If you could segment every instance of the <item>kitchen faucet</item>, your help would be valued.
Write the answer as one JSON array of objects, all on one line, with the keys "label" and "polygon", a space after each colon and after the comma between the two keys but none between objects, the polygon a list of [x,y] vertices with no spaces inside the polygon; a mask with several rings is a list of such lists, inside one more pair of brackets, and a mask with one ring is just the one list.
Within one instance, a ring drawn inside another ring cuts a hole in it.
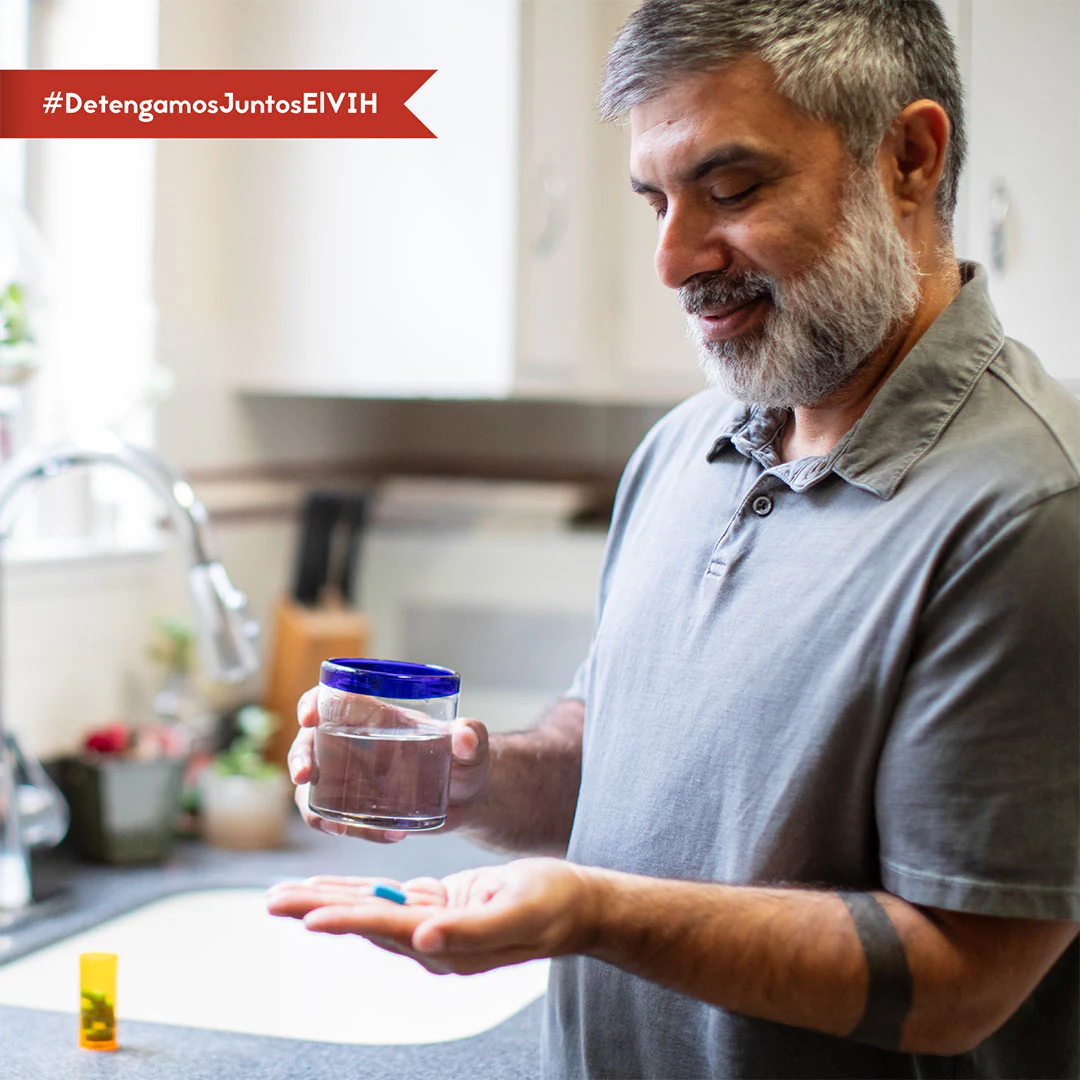
[{"label": "kitchen faucet", "polygon": [[[104,432],[92,440],[63,442],[42,448],[28,448],[0,468],[0,544],[8,536],[17,511],[15,496],[32,481],[48,478],[71,467],[98,464],[114,465],[140,478],[166,505],[173,523],[187,545],[191,562],[189,581],[202,660],[207,676],[218,681],[237,682],[258,669],[257,625],[247,612],[246,597],[232,585],[222,565],[211,553],[208,513],[187,482],[172,472],[158,456]],[[2,642],[0,638],[0,912],[6,913],[4,924],[31,910],[33,903],[27,845],[20,822],[14,740],[5,727],[3,711]]]}]

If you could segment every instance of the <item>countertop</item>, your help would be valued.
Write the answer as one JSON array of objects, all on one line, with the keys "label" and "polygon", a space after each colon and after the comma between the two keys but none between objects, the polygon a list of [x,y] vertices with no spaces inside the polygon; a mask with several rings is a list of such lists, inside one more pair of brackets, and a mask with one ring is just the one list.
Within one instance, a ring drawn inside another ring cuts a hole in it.
[{"label": "countertop", "polygon": [[[116,1053],[95,1054],[77,1049],[75,1015],[0,1006],[0,1080],[79,1080],[84,1077],[149,1078],[156,1080],[308,1080],[400,1077],[404,1080],[468,1078],[509,1080],[538,1076],[541,999],[492,1030],[469,1039],[415,1046],[355,1046],[264,1037],[121,1020],[122,1048]],[[380,845],[314,833],[296,817],[291,826],[288,847],[279,851],[237,852],[215,849],[194,841],[182,841],[164,865],[153,867],[110,867],[80,862],[62,850],[34,855],[34,888],[62,888],[69,906],[46,919],[0,935],[0,957],[5,963],[43,946],[163,896],[196,888],[266,886],[284,878],[323,873],[378,874],[401,879],[424,874],[442,876],[455,870],[504,860],[456,836],[419,836],[394,845]]]}]

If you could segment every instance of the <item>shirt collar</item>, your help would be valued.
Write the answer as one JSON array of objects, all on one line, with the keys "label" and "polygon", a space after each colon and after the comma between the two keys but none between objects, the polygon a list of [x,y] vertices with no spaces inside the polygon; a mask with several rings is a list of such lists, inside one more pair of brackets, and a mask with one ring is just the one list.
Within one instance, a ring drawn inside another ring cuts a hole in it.
[{"label": "shirt collar", "polygon": [[[1001,349],[1005,336],[989,299],[986,271],[977,263],[961,263],[962,286],[956,297],[924,333],[874,397],[868,409],[827,455],[795,464],[788,482],[798,489],[812,485],[830,472],[885,499],[893,495],[909,470],[937,441],[945,427],[967,398],[978,378]],[[707,459],[713,462],[728,446],[768,468],[779,468],[772,444],[788,415],[787,411],[759,406],[743,407],[713,444]]]}]

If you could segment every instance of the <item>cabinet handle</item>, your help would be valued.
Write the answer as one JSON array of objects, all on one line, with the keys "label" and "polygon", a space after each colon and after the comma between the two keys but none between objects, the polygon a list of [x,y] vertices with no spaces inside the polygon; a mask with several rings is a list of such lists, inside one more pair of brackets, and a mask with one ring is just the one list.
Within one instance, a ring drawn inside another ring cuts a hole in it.
[{"label": "cabinet handle", "polygon": [[545,197],[546,209],[544,224],[533,246],[534,253],[545,257],[555,250],[565,233],[567,224],[567,186],[564,178],[560,172],[552,166],[544,165],[539,168],[538,175]]},{"label": "cabinet handle", "polygon": [[1006,260],[1006,224],[1011,208],[1011,201],[1008,189],[1004,180],[998,179],[992,185],[990,198],[991,246],[991,265],[994,270],[1000,272],[1005,270]]}]

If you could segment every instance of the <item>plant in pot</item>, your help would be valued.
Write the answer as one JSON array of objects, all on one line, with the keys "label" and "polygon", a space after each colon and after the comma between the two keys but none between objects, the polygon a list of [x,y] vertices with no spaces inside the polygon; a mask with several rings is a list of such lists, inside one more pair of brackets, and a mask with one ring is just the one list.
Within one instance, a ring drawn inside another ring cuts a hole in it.
[{"label": "plant in pot", "polygon": [[16,452],[31,436],[33,420],[24,415],[32,404],[26,393],[25,385],[37,372],[42,361],[44,342],[48,339],[46,294],[48,258],[43,240],[32,219],[21,205],[0,197],[0,456],[5,460]]},{"label": "plant in pot", "polygon": [[[38,369],[39,359],[38,343],[32,329],[31,308],[27,288],[21,281],[8,279],[4,275],[4,252],[0,250],[0,460],[7,460],[19,449],[28,432],[27,421],[18,419],[26,404],[24,385]],[[0,233],[4,232],[4,221],[0,218]],[[0,235],[0,249],[4,244],[4,239]]]},{"label": "plant in pot", "polygon": [[153,636],[148,654],[160,673],[159,687],[153,698],[152,711],[159,721],[180,725],[191,742],[201,742],[209,739],[213,731],[213,717],[196,686],[195,631],[186,621],[172,617],[162,617],[155,620]]},{"label": "plant in pot", "polygon": [[111,863],[156,863],[165,860],[173,848],[175,822],[180,806],[181,783],[188,745],[172,725],[160,724],[134,725],[119,720],[88,732],[79,754],[58,762],[61,789],[71,809],[70,839],[74,850],[84,858]]},{"label": "plant in pot", "polygon": [[284,845],[290,805],[291,784],[283,766],[265,761],[264,751],[277,725],[276,716],[257,705],[249,705],[238,710],[235,720],[238,732],[226,749],[216,754],[199,776],[200,818],[203,837],[211,845],[233,849],[258,849],[278,847]]},{"label": "plant in pot", "polygon": [[0,282],[0,384],[19,384],[35,372],[37,360],[34,337],[31,331],[26,288],[19,280]]}]

